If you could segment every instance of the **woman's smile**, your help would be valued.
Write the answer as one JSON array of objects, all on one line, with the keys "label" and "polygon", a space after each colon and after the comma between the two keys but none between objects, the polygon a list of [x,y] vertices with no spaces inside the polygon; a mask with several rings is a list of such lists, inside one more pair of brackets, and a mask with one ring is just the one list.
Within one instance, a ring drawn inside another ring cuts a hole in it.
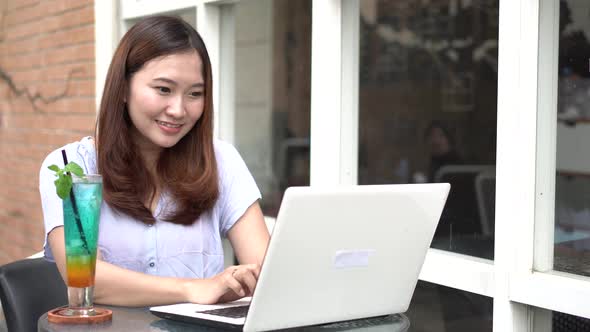
[{"label": "woman's smile", "polygon": [[178,124],[157,120],[155,120],[156,123],[164,133],[175,134],[181,132],[181,128],[184,124]]}]

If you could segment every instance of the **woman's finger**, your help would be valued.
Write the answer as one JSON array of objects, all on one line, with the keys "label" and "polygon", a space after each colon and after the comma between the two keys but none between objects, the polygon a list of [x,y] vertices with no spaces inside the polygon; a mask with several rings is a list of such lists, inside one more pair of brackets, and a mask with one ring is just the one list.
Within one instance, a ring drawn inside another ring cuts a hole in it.
[{"label": "woman's finger", "polygon": [[236,270],[235,270],[225,278],[226,285],[229,291],[230,290],[241,296],[245,296],[247,294],[242,286],[242,285],[235,277]]},{"label": "woman's finger", "polygon": [[237,278],[244,287],[248,290],[248,294],[250,295],[254,292],[257,282],[257,280],[255,276],[253,271],[249,270],[244,270],[244,272],[242,272],[237,276],[240,278]]},{"label": "woman's finger", "polygon": [[256,280],[258,280],[258,279],[260,272],[261,269],[259,265],[257,264],[247,264],[249,265],[244,265],[245,268],[252,272]]}]

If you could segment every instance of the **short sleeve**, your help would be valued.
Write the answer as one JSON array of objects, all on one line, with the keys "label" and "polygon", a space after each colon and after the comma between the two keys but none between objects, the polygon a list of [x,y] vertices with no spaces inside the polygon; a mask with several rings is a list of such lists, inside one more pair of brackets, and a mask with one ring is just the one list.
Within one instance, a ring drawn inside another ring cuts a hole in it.
[{"label": "short sleeve", "polygon": [[[45,159],[42,164],[39,174],[39,187],[44,223],[45,234],[44,249],[45,257],[49,260],[53,261],[53,255],[47,241],[47,237],[50,232],[57,227],[63,226],[63,213],[62,200],[57,196],[54,182],[56,178],[53,171],[49,170],[47,167],[54,164],[60,167],[64,166],[61,150],[65,149],[68,157],[68,161],[73,161],[85,168],[85,164],[78,152],[78,148],[79,143],[77,142],[51,152]],[[89,170],[85,169],[85,173]]]},{"label": "short sleeve", "polygon": [[253,203],[261,198],[261,193],[254,180],[244,161],[237,150],[230,144],[220,141],[215,141],[215,149],[219,172],[220,182],[220,194],[218,203],[220,223],[220,231],[222,236],[226,237],[227,233],[236,222],[242,217],[245,212]]}]

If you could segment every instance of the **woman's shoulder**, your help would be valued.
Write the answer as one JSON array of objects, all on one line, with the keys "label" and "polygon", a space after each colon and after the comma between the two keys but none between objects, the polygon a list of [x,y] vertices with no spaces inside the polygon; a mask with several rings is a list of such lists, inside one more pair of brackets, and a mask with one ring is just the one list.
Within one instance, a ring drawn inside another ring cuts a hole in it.
[{"label": "woman's shoulder", "polygon": [[224,141],[220,139],[214,139],[213,146],[214,144],[214,150],[217,161],[221,163],[230,161],[236,158],[241,158],[238,151],[231,143]]},{"label": "woman's shoulder", "polygon": [[217,165],[219,173],[222,178],[231,177],[236,174],[241,174],[246,167],[243,159],[237,149],[230,143],[219,139],[214,139],[214,148]]},{"label": "woman's shoulder", "polygon": [[50,165],[55,164],[61,167],[64,163],[64,159],[62,155],[62,151],[65,151],[68,162],[73,161],[83,167],[86,173],[95,173],[96,155],[94,144],[94,139],[91,137],[85,137],[77,141],[69,143],[50,152],[45,158],[42,164],[42,170]]}]

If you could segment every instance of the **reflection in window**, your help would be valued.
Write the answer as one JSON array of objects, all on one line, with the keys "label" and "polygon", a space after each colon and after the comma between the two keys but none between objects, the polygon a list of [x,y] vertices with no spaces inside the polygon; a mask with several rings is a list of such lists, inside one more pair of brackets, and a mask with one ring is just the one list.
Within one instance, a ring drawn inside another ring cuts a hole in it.
[{"label": "reflection in window", "polygon": [[288,186],[309,185],[311,42],[311,1],[264,0],[238,2],[235,6],[235,83],[235,112],[234,142],[253,175],[263,195],[261,203],[264,215],[276,217],[284,191]]},{"label": "reflection in window", "polygon": [[433,241],[433,247],[493,259],[495,183],[496,111],[497,92],[498,0],[480,0],[468,1],[360,0],[359,129],[359,184],[451,182],[451,192]]},{"label": "reflection in window", "polygon": [[492,331],[493,305],[493,299],[488,297],[422,281],[419,281],[415,291],[409,308],[406,314],[410,319],[411,326],[410,331],[433,332],[446,331],[451,332]]},{"label": "reflection in window", "polygon": [[590,156],[587,146],[590,140],[590,4],[587,0],[560,1],[558,92],[557,127],[557,161],[555,223],[555,248],[554,269],[583,275],[590,276]]}]

